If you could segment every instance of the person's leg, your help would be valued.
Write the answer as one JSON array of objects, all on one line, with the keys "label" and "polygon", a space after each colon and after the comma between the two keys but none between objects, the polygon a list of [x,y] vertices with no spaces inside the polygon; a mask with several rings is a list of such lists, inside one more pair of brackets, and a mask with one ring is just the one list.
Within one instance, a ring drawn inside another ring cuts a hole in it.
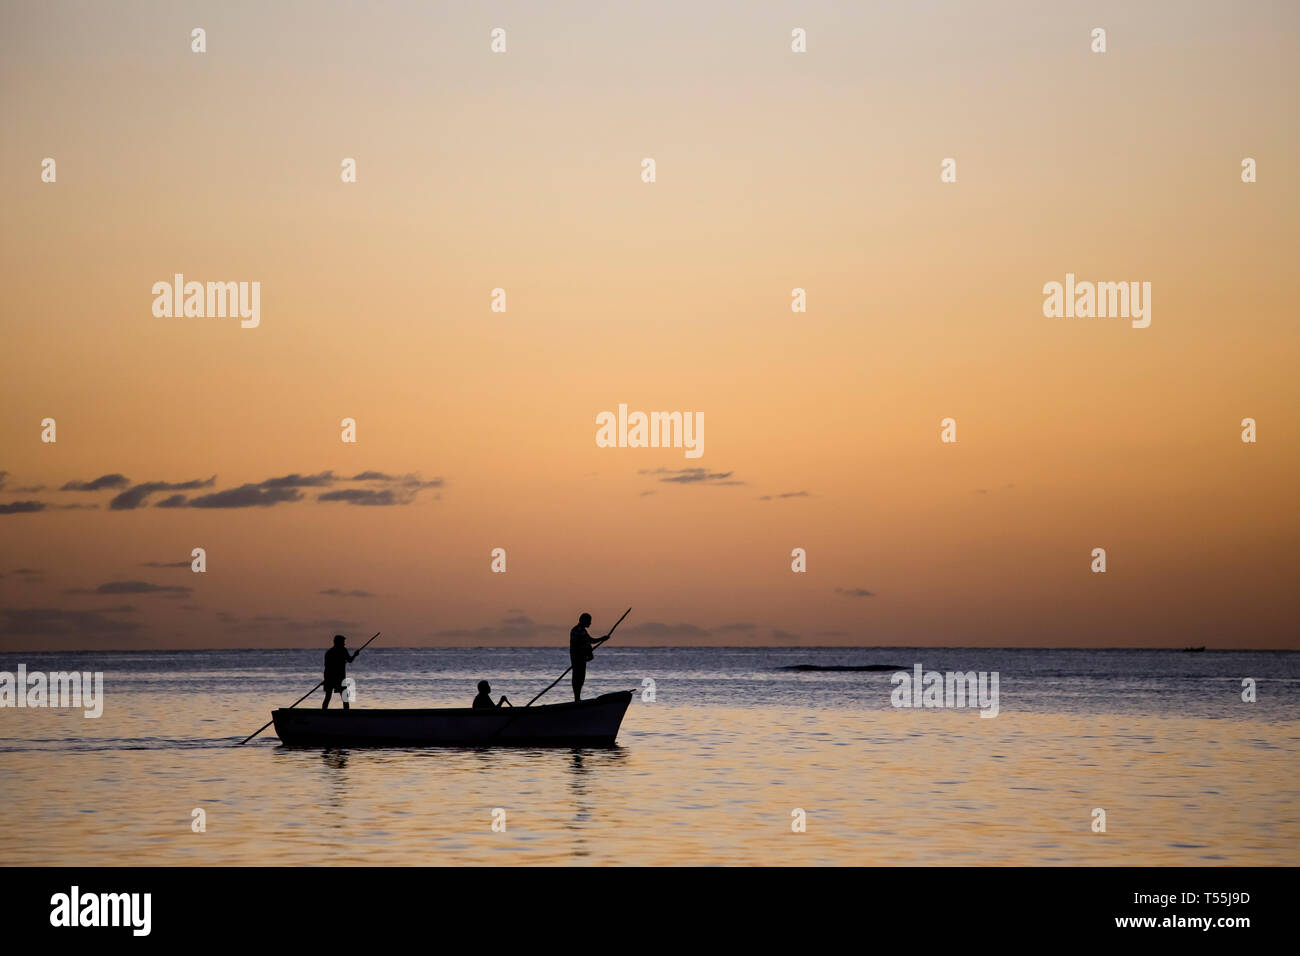
[{"label": "person's leg", "polygon": [[322,709],[328,709],[329,704],[332,696],[332,691],[329,685],[326,685],[324,689],[325,693],[322,705]]},{"label": "person's leg", "polygon": [[572,684],[575,702],[581,699],[581,690],[585,680],[586,661],[573,658],[572,662]]}]

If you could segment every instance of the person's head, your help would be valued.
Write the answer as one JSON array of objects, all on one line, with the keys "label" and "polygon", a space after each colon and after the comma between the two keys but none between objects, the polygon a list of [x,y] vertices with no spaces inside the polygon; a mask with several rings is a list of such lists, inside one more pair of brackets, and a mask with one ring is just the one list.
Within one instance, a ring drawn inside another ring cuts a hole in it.
[{"label": "person's head", "polygon": [[491,690],[489,682],[485,680],[480,680],[476,686],[480,694],[489,694]]},{"label": "person's head", "polygon": [[592,622],[592,616],[588,613],[584,612],[580,615],[579,622],[580,626],[589,626]]},{"label": "person's head", "polygon": [[345,645],[346,638],[342,635],[335,635],[333,639],[334,645],[340,647]]}]

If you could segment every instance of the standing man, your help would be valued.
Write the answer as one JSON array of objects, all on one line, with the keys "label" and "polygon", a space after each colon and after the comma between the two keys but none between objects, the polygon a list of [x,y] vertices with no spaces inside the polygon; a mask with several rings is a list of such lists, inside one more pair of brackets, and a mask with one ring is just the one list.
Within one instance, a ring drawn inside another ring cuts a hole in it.
[{"label": "standing man", "polygon": [[592,616],[585,612],[580,615],[578,624],[571,629],[570,638],[570,654],[572,673],[572,683],[575,701],[581,700],[581,690],[585,680],[586,664],[594,658],[592,650],[608,639],[608,635],[594,641],[586,629],[592,622]]},{"label": "standing man", "polygon": [[349,703],[343,696],[343,683],[346,678],[346,666],[359,655],[360,650],[349,656],[345,644],[347,639],[342,635],[335,635],[332,646],[324,655],[324,679],[325,695],[322,709],[328,708],[333,693],[336,689],[340,694],[344,710],[349,710]]}]

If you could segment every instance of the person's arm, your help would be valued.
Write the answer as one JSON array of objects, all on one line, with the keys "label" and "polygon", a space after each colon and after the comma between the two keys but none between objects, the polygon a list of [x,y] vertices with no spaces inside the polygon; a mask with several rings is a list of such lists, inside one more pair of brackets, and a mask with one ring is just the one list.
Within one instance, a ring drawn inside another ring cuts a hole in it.
[{"label": "person's arm", "polygon": [[505,706],[509,706],[513,707],[509,700],[507,696],[504,695],[503,694],[497,707]]},{"label": "person's arm", "polygon": [[361,652],[360,649],[349,656],[348,658],[349,664],[353,661],[358,657]]}]

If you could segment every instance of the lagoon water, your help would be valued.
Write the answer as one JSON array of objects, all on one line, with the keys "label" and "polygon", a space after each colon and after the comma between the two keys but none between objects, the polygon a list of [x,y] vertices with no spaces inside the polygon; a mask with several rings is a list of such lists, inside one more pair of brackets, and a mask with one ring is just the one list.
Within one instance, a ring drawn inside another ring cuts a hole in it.
[{"label": "lagoon water", "polygon": [[[0,655],[0,671],[104,671],[105,707],[99,720],[71,710],[0,709],[0,826],[7,864],[186,865],[764,864],[769,865],[975,864],[1294,865],[1300,862],[1300,653],[871,648],[647,648],[608,646],[590,668],[586,695],[654,684],[654,702],[633,699],[615,749],[422,749],[332,750],[283,748],[270,730],[244,747],[233,746],[320,679],[321,650],[168,651]],[[522,705],[567,666],[564,648],[403,649],[374,646],[352,665],[360,707],[468,706],[481,677]],[[890,705],[891,673],[783,671],[791,664],[914,666],[929,670],[998,671],[1001,713],[990,720],[976,710],[902,709]],[[1257,680],[1257,702],[1241,701],[1242,679]],[[806,812],[806,833],[791,832],[794,810]],[[1106,833],[1092,831],[1095,808],[1106,810]],[[541,702],[569,697],[567,678]],[[495,808],[505,809],[506,831],[491,829]],[[195,808],[207,815],[204,833],[191,829]]]}]

